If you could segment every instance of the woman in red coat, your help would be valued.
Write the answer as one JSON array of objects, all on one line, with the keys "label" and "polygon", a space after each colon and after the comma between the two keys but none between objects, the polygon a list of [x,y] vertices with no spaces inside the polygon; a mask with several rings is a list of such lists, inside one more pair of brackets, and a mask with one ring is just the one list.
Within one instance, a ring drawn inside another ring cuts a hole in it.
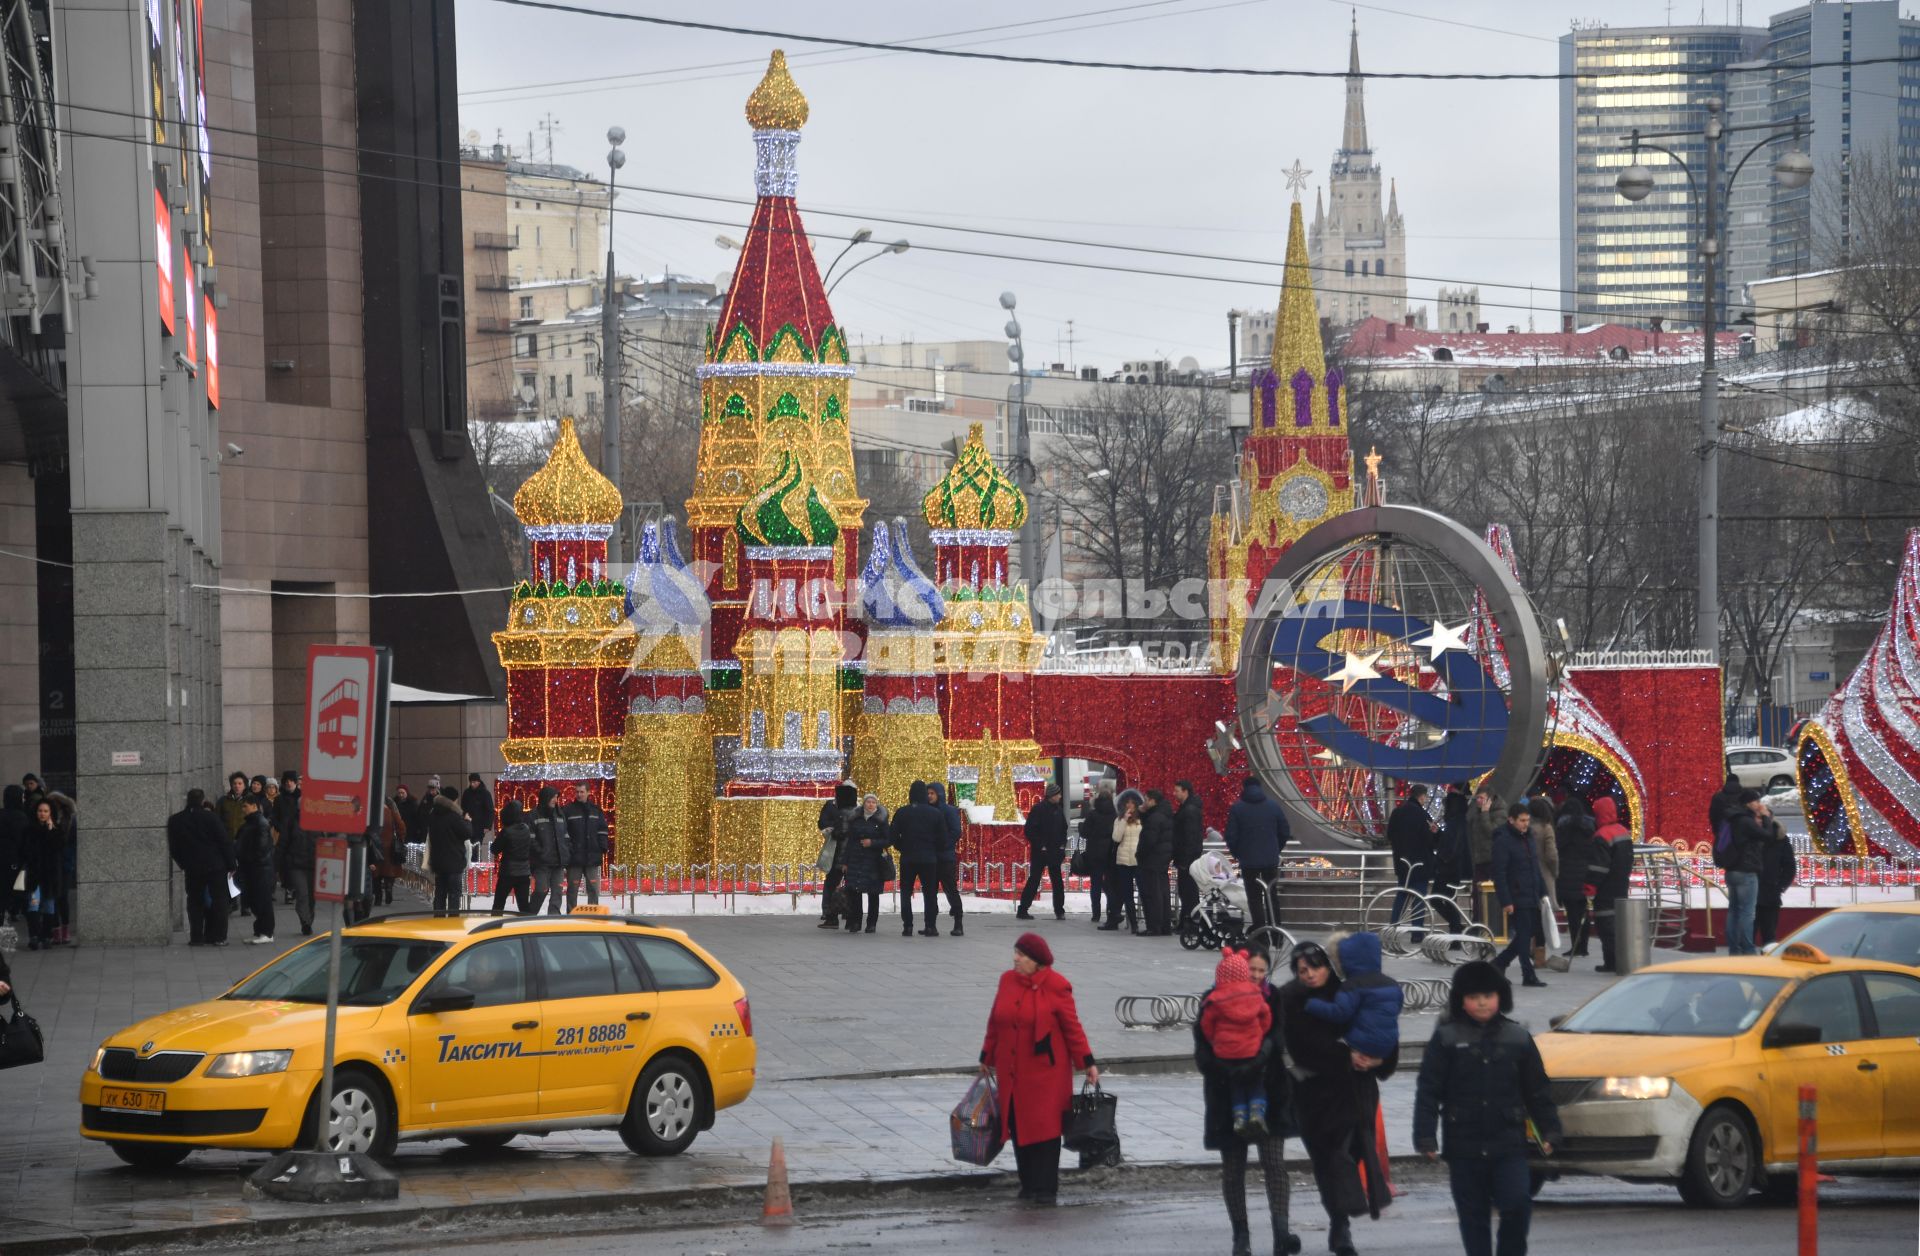
[{"label": "woman in red coat", "polygon": [[980,1058],[982,1072],[997,1079],[1002,1127],[1014,1147],[1021,1184],[1020,1199],[1051,1206],[1057,1195],[1063,1114],[1072,1102],[1072,1072],[1084,1068],[1088,1082],[1097,1083],[1100,1075],[1077,1014],[1070,983],[1052,968],[1053,955],[1044,938],[1027,932],[1016,941],[1013,969],[1001,977]]}]

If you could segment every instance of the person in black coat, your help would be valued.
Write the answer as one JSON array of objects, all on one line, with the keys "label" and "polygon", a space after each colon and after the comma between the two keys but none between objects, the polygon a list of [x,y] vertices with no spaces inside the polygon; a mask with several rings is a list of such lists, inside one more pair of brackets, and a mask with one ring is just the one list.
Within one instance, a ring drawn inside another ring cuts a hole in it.
[{"label": "person in black coat", "polygon": [[1174,853],[1175,836],[1172,810],[1163,792],[1157,789],[1148,789],[1142,815],[1142,830],[1137,850],[1139,889],[1146,936],[1171,936],[1168,876]]},{"label": "person in black coat", "polygon": [[1030,908],[1037,894],[1043,871],[1050,876],[1055,917],[1062,920],[1065,915],[1062,863],[1066,856],[1067,824],[1061,803],[1062,791],[1058,783],[1048,783],[1043,801],[1031,808],[1025,823],[1025,835],[1029,845],[1029,872],[1022,891],[1016,914],[1017,919],[1031,920]]},{"label": "person in black coat", "polygon": [[920,931],[921,936],[937,937],[937,885],[939,852],[945,840],[946,820],[942,812],[930,803],[930,793],[925,782],[916,780],[910,784],[908,803],[894,812],[890,826],[891,844],[900,851],[899,887],[904,936],[913,936],[913,897],[917,881],[922,895],[925,925]]},{"label": "person in black coat", "polygon": [[1761,864],[1758,901],[1756,909],[1756,941],[1763,946],[1779,940],[1779,916],[1785,891],[1793,885],[1797,876],[1797,859],[1791,842],[1778,822],[1769,815],[1762,826],[1767,836],[1761,850]]},{"label": "person in black coat", "polygon": [[[1266,1039],[1264,1086],[1268,1104],[1267,1135],[1256,1143],[1263,1172],[1276,1256],[1301,1251],[1301,1239],[1289,1230],[1289,1186],[1284,1161],[1284,1140],[1299,1133],[1292,1125],[1292,1085],[1283,1050],[1284,1010],[1279,990],[1269,982],[1270,955],[1258,947],[1247,955],[1254,982],[1263,993],[1273,1017]],[[1231,1071],[1219,1064],[1196,1018],[1193,1028],[1196,1065],[1203,1078],[1203,1147],[1221,1153],[1223,1193],[1232,1229],[1235,1256],[1251,1256],[1246,1189],[1246,1172],[1249,1144],[1234,1132]]]},{"label": "person in black coat", "polygon": [[[1528,1120],[1538,1133],[1542,1154],[1549,1156],[1562,1135],[1550,1083],[1532,1034],[1508,1017],[1513,1007],[1511,984],[1489,963],[1474,960],[1454,970],[1448,1016],[1437,1027],[1422,1056],[1415,1101],[1413,1138],[1416,1149],[1429,1159],[1446,1158],[1462,1243],[1469,1256],[1490,1256],[1495,1251],[1490,1216],[1496,1208],[1500,1215],[1498,1249],[1502,1256],[1525,1256],[1531,1213]],[[1444,1127],[1444,1148],[1436,1134]]]},{"label": "person in black coat", "polygon": [[822,917],[816,927],[823,929],[838,928],[839,920],[833,906],[836,892],[841,886],[845,873],[844,844],[849,822],[858,809],[859,797],[856,785],[850,780],[836,786],[833,797],[822,804],[816,824],[821,838],[821,853],[816,863],[825,863],[826,871],[822,889]]},{"label": "person in black coat", "polygon": [[30,820],[26,810],[24,788],[10,784],[5,786],[0,804],[0,922],[17,921],[25,910],[25,895],[23,890],[16,890],[15,883],[23,877],[26,861],[27,843]]},{"label": "person in black coat", "polygon": [[1588,953],[1587,937],[1588,885],[1594,885],[1603,865],[1595,838],[1596,820],[1584,802],[1577,795],[1569,795],[1561,807],[1555,821],[1555,842],[1558,858],[1558,868],[1554,891],[1566,914],[1572,956],[1585,957]]},{"label": "person in black coat", "polygon": [[[1328,1248],[1338,1256],[1357,1256],[1351,1237],[1350,1218],[1364,1214],[1376,1217],[1392,1201],[1375,1136],[1380,1083],[1393,1075],[1398,1065],[1398,1047],[1373,1070],[1356,1070],[1340,1026],[1308,1014],[1304,1009],[1308,999],[1332,999],[1342,984],[1326,950],[1313,942],[1295,946],[1291,958],[1295,978],[1279,991],[1284,1040],[1294,1071],[1293,1099],[1299,1130],[1329,1222]],[[1366,1182],[1361,1181],[1361,1165],[1366,1166]]]},{"label": "person in black coat", "polygon": [[314,915],[313,880],[315,873],[315,846],[313,834],[300,826],[301,777],[297,771],[290,769],[283,773],[280,790],[273,802],[272,824],[279,835],[276,856],[280,883],[289,891],[303,935],[311,935]]},{"label": "person in black coat", "polygon": [[461,810],[477,840],[483,841],[494,831],[496,823],[496,809],[493,796],[479,773],[470,773],[467,786],[460,796]]},{"label": "person in black coat", "polygon": [[533,908],[530,901],[533,866],[534,833],[519,802],[511,800],[499,813],[499,831],[490,844],[490,850],[499,860],[491,915],[502,916],[510,892],[519,915],[532,915]]},{"label": "person in black coat", "polygon": [[461,909],[464,895],[464,879],[473,834],[459,807],[457,791],[446,785],[432,800],[427,811],[428,855],[434,880],[433,911],[455,912]]},{"label": "person in black coat", "polygon": [[1523,985],[1542,988],[1547,984],[1536,977],[1531,948],[1539,926],[1539,902],[1544,892],[1545,880],[1534,835],[1531,812],[1527,806],[1516,802],[1509,807],[1508,822],[1494,834],[1492,870],[1498,904],[1504,915],[1509,938],[1508,946],[1494,961],[1502,971],[1517,957],[1524,977]]},{"label": "person in black coat", "polygon": [[1290,826],[1283,808],[1267,795],[1257,776],[1248,775],[1243,782],[1240,798],[1230,806],[1224,837],[1229,852],[1238,863],[1249,903],[1250,928],[1279,924],[1278,904],[1272,894],[1281,853],[1291,839]]},{"label": "person in black coat", "polygon": [[561,915],[562,878],[570,856],[569,839],[565,819],[557,804],[558,791],[549,785],[539,790],[537,806],[528,822],[532,832],[530,863],[532,879],[532,896],[528,914],[539,914],[544,906],[549,915]]},{"label": "person in black coat", "polygon": [[890,845],[889,816],[876,794],[868,793],[849,822],[841,853],[849,902],[846,927],[848,933],[862,933],[862,906],[864,901],[864,933],[876,932],[881,894],[885,885],[894,875],[892,857],[886,853]]},{"label": "person in black coat", "polygon": [[1415,928],[1425,924],[1425,907],[1414,895],[1424,897],[1431,887],[1436,857],[1435,830],[1425,806],[1429,791],[1426,785],[1414,784],[1404,799],[1389,815],[1387,833],[1398,884],[1413,893],[1395,895],[1389,923],[1397,922],[1403,911],[1411,907]]},{"label": "person in black coat", "polygon": [[1176,927],[1185,926],[1199,901],[1199,888],[1190,871],[1191,865],[1200,858],[1204,850],[1206,828],[1203,803],[1196,793],[1191,781],[1183,779],[1174,783],[1174,846],[1173,857],[1178,895],[1178,914],[1174,921]]},{"label": "person in black coat", "polygon": [[189,789],[183,810],[169,817],[167,825],[169,855],[184,874],[186,911],[189,927],[189,946],[227,946],[229,899],[226,879],[238,866],[233,844],[215,813],[208,809],[204,789]]},{"label": "person in black coat", "polygon": [[1117,813],[1111,788],[1103,785],[1096,793],[1081,821],[1080,830],[1084,871],[1088,880],[1093,924],[1098,926],[1102,919],[1103,890],[1110,875],[1114,856],[1114,829]]},{"label": "person in black coat", "polygon": [[25,844],[24,875],[30,950],[44,949],[54,944],[54,932],[57,925],[57,904],[66,891],[65,856],[67,829],[52,798],[43,797],[36,802],[30,802],[30,820]]},{"label": "person in black coat", "polygon": [[244,816],[236,843],[237,879],[241,887],[243,900],[250,907],[253,932],[248,944],[263,945],[273,942],[276,923],[274,904],[274,845],[271,824],[265,812],[264,793],[249,792],[242,796]]},{"label": "person in black coat", "polygon": [[962,903],[959,888],[959,846],[965,828],[961,810],[950,800],[947,787],[943,782],[929,782],[929,802],[943,815],[945,826],[938,862],[938,884],[948,906],[952,926],[950,932],[955,937],[964,936]]},{"label": "person in black coat", "polygon": [[1758,792],[1748,788],[1740,794],[1738,814],[1731,816],[1731,848],[1724,865],[1724,878],[1728,900],[1727,920],[1729,955],[1746,955],[1758,953],[1754,938],[1760,886],[1768,828],[1773,822],[1770,810]]},{"label": "person in black coat", "polygon": [[598,904],[601,872],[609,849],[609,827],[605,812],[591,799],[589,786],[583,782],[575,784],[573,801],[563,809],[569,836],[569,860],[566,871],[567,880],[566,899],[569,912],[577,905],[583,884],[590,904]]}]

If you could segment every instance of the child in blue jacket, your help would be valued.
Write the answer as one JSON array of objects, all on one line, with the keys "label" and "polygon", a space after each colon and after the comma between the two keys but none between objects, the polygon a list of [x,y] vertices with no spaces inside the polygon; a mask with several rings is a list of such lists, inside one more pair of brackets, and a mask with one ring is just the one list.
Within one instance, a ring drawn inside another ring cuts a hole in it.
[{"label": "child in blue jacket", "polygon": [[1357,1054],[1378,1061],[1390,1056],[1398,1045],[1398,1023],[1404,997],[1399,985],[1381,971],[1382,942],[1376,933],[1361,932],[1339,939],[1336,950],[1342,972],[1341,990],[1331,999],[1316,998],[1305,1001],[1308,1014],[1342,1028],[1346,1044]]}]

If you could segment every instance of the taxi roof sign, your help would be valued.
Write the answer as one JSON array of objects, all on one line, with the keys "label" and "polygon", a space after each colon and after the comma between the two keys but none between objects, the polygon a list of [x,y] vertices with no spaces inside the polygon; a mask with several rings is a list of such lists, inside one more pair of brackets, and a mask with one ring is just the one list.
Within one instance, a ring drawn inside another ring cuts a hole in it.
[{"label": "taxi roof sign", "polygon": [[577,915],[601,917],[610,917],[612,913],[609,905],[601,904],[580,904],[571,909],[569,915]]},{"label": "taxi roof sign", "polygon": [[1778,952],[1780,959],[1787,961],[1822,965],[1831,964],[1830,957],[1817,947],[1805,942],[1795,942],[1784,947]]}]

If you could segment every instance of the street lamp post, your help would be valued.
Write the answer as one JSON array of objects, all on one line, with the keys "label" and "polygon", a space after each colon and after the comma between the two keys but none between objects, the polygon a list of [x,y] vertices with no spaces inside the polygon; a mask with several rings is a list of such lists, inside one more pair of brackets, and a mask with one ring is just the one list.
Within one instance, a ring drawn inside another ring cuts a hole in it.
[{"label": "street lamp post", "polygon": [[[883,246],[877,251],[855,262],[833,280],[826,290],[828,297],[851,274],[865,264],[884,256],[902,254],[909,250],[911,244],[905,239],[899,239]],[[849,250],[854,244],[864,242],[863,236],[868,238],[872,233],[864,228],[855,234],[854,241],[848,245]],[[840,256],[844,257],[847,250],[843,250]],[[838,265],[838,256],[833,264]]]},{"label": "street lamp post", "polygon": [[[614,126],[607,131],[609,176],[608,193],[608,243],[602,290],[602,473],[618,488],[621,481],[621,434],[622,416],[619,311],[613,288],[615,272],[614,235],[614,189],[616,173],[624,166],[625,156],[621,147],[627,135],[622,127]],[[608,539],[607,558],[609,572],[617,565],[623,551],[620,525],[616,521],[614,533]]]},{"label": "street lamp post", "polygon": [[[1623,199],[1638,203],[1654,191],[1654,173],[1637,159],[1642,147],[1665,154],[1687,177],[1690,192],[1702,201],[1703,221],[1698,245],[1703,277],[1703,354],[1699,415],[1702,464],[1698,495],[1696,646],[1716,659],[1719,654],[1718,542],[1717,527],[1720,431],[1718,409],[1716,269],[1720,246],[1716,198],[1725,164],[1724,138],[1729,132],[1769,130],[1724,176],[1727,192],[1749,159],[1769,145],[1790,137],[1797,144],[1808,127],[1799,116],[1785,130],[1776,122],[1729,127],[1722,121],[1723,102],[1717,97],[1704,101],[1707,118],[1698,131],[1643,132],[1635,128],[1626,142],[1631,147],[1632,163],[1616,178],[1616,190]],[[1812,178],[1813,164],[1797,147],[1775,161],[1771,170],[1784,188],[1802,188]],[[1701,181],[1678,153],[1649,140],[1697,136],[1704,140],[1706,170]]]},{"label": "street lamp post", "polygon": [[1016,411],[1016,457],[1022,488],[1029,500],[1029,509],[1021,529],[1020,548],[1022,575],[1032,590],[1039,584],[1040,556],[1040,532],[1039,511],[1034,507],[1038,489],[1026,403],[1030,380],[1024,368],[1023,332],[1014,314],[1017,303],[1016,294],[1007,290],[999,296],[999,304],[1010,314],[1004,330],[1009,342],[1007,355],[1017,378],[1010,391]]}]

